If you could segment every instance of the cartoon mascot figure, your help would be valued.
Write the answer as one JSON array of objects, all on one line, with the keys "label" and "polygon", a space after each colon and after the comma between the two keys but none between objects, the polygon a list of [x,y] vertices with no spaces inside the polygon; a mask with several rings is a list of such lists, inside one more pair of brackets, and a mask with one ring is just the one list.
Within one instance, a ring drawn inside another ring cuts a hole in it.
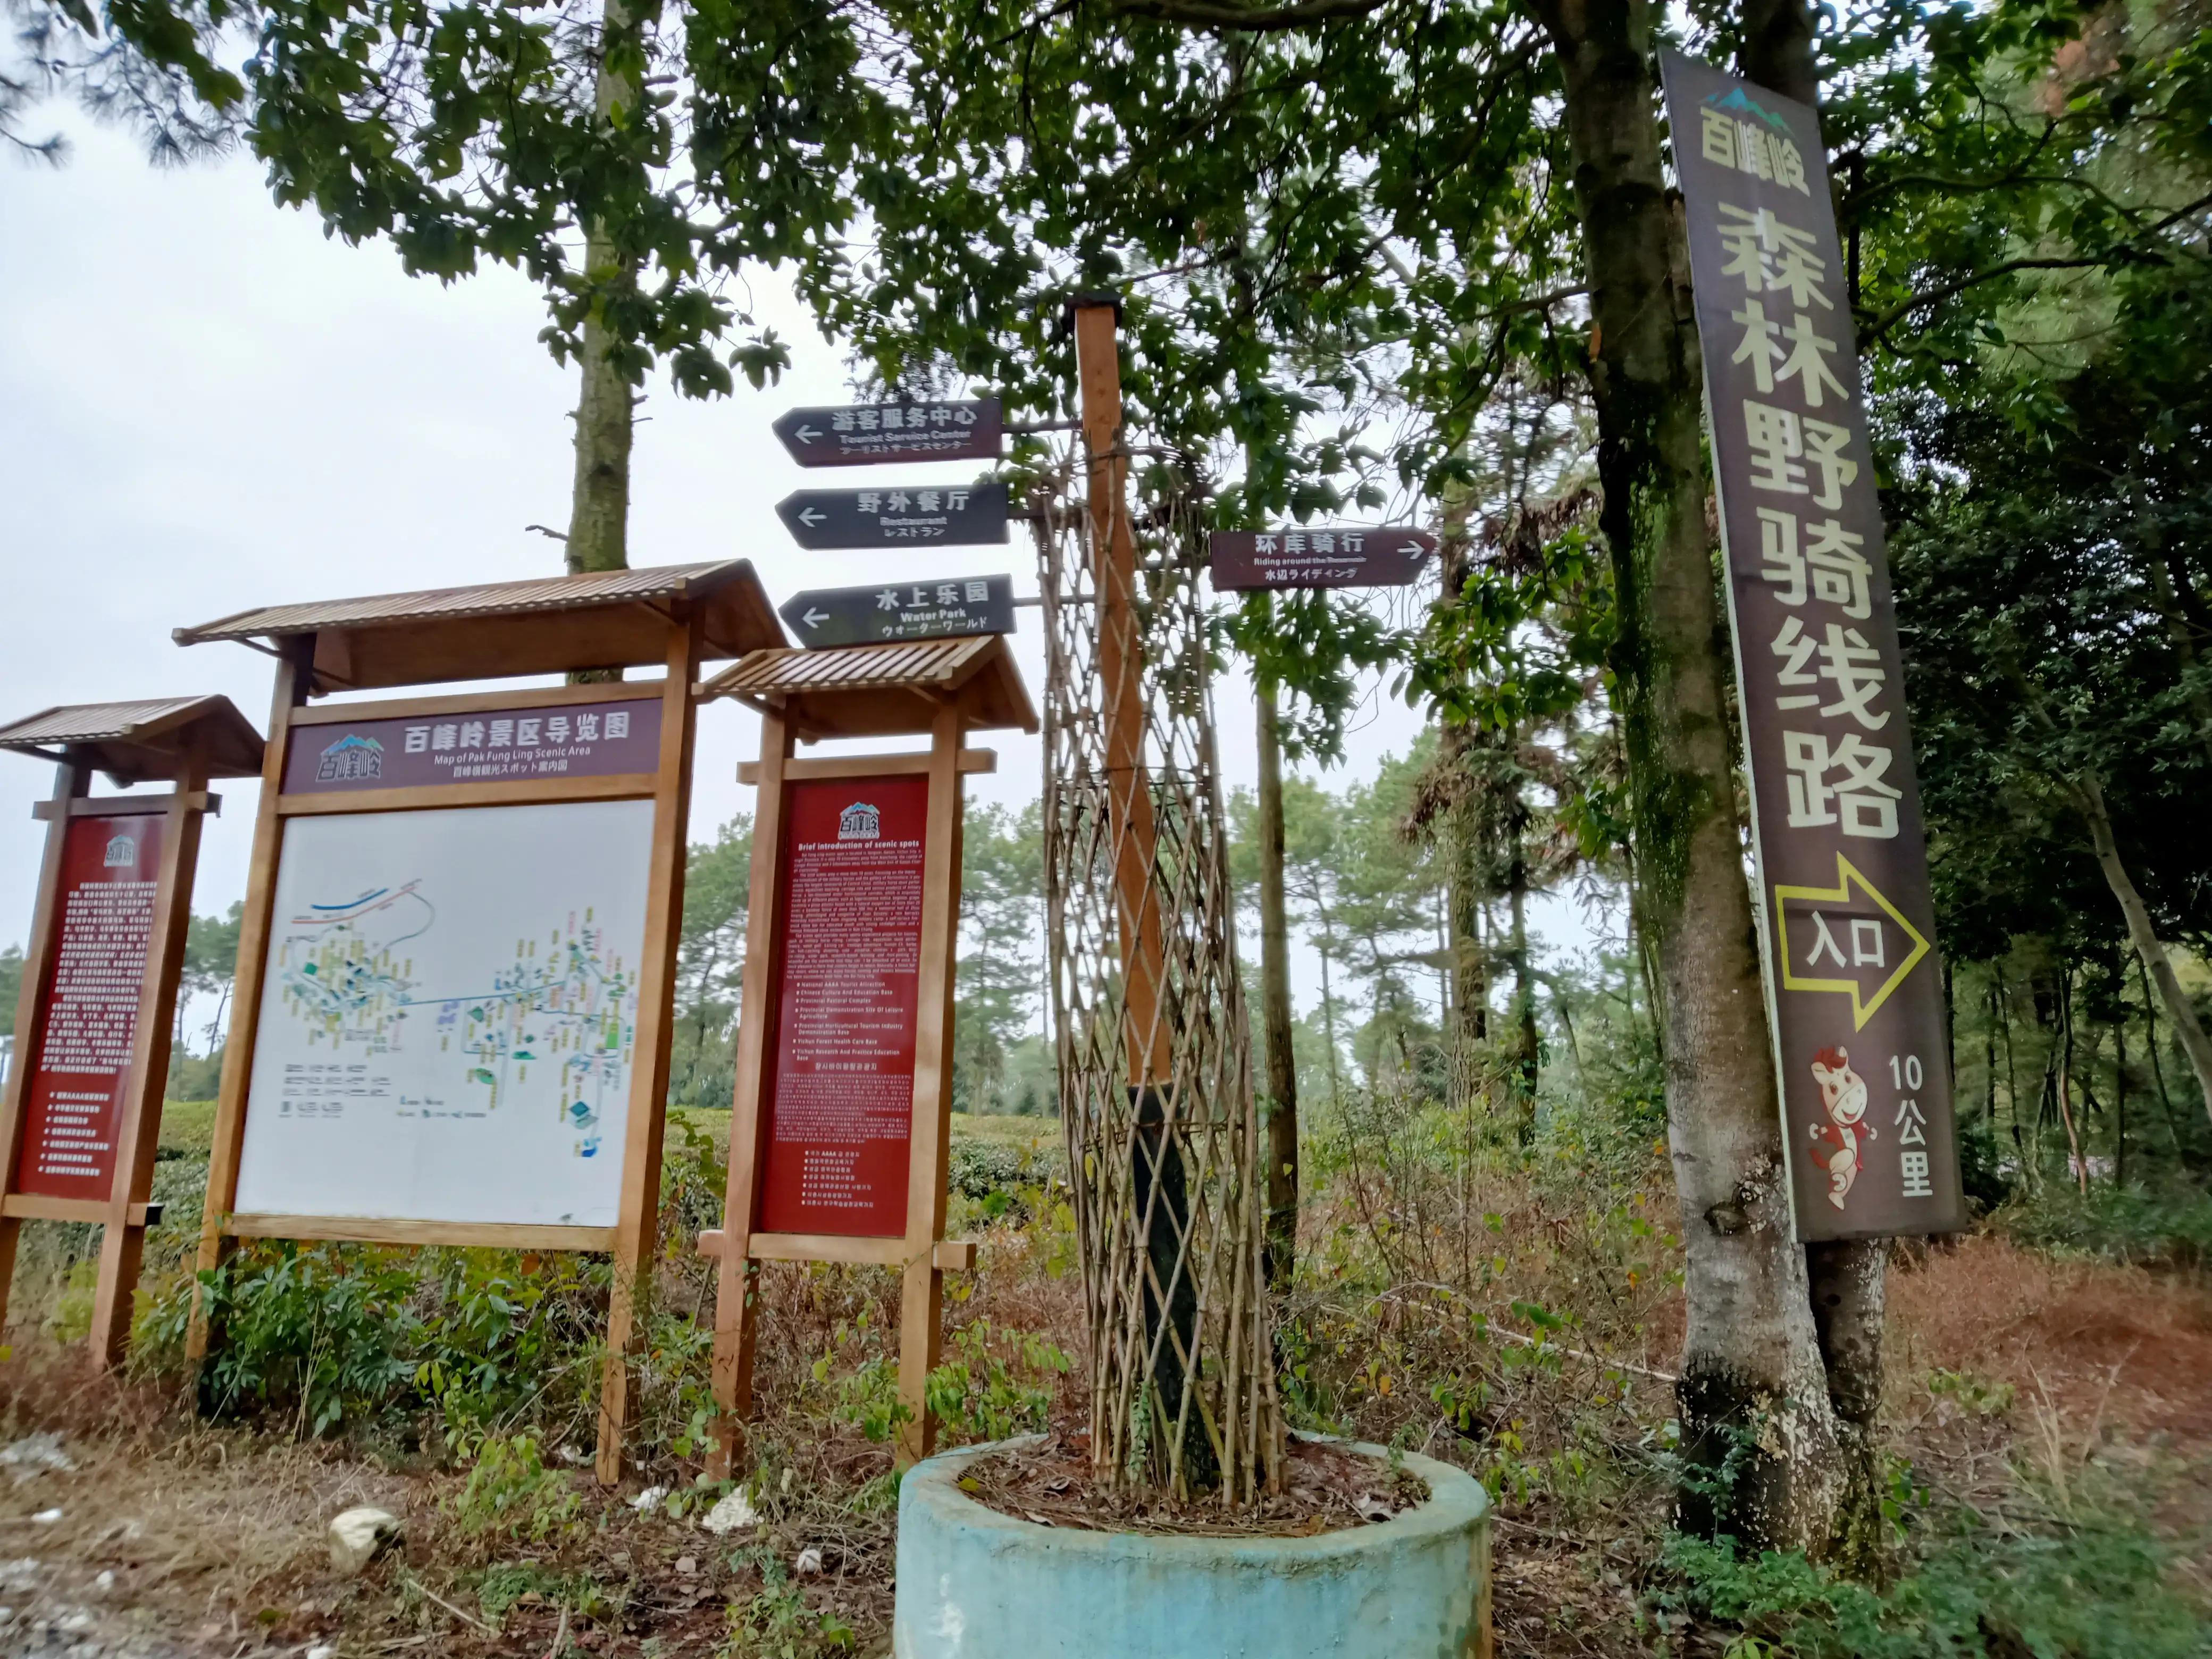
[{"label": "cartoon mascot figure", "polygon": [[1829,1203],[1841,1212],[1862,1165],[1861,1142],[1875,1139],[1875,1127],[1864,1121],[1869,1094],[1865,1081],[1850,1067],[1846,1049],[1828,1047],[1817,1053],[1810,1066],[1820,1089],[1828,1123],[1810,1126],[1810,1137],[1817,1150],[1814,1155],[1826,1162],[1830,1177]]}]

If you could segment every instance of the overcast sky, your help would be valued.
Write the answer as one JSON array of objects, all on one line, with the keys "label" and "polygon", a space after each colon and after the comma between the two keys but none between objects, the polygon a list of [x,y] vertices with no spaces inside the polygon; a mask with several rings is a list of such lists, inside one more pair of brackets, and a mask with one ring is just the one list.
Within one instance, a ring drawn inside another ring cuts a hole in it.
[{"label": "overcast sky", "polygon": [[[568,522],[574,378],[538,343],[544,307],[526,279],[496,269],[451,287],[405,276],[388,247],[327,240],[316,218],[273,205],[251,160],[155,172],[129,137],[46,109],[76,146],[60,170],[0,161],[0,468],[5,471],[6,605],[0,612],[0,720],[58,703],[221,691],[264,726],[271,679],[267,659],[235,644],[178,648],[170,630],[262,604],[345,597],[558,573],[561,547],[523,526]],[[633,564],[750,558],[776,604],[800,587],[1012,571],[1018,595],[1037,592],[1029,543],[908,555],[803,554],[791,544],[772,504],[810,478],[785,457],[769,422],[790,404],[848,400],[843,362],[779,280],[763,276],[746,307],[792,342],[795,368],[775,388],[701,404],[653,386],[636,443],[629,549]],[[0,945],[23,939],[41,840],[29,810],[52,784],[44,763],[0,754]],[[733,768],[757,750],[754,717],[726,702],[702,712],[692,823],[695,841],[752,803]],[[229,781],[204,845],[194,908],[219,913],[242,895],[257,786]],[[1401,703],[1372,696],[1334,787],[1413,741],[1419,722]],[[1019,803],[1037,794],[1042,750],[1035,738],[998,733],[999,774],[971,781],[971,799]],[[1233,680],[1217,688],[1224,768],[1231,787],[1255,775],[1249,687]],[[811,474],[816,483],[972,476],[971,465]],[[1040,701],[1042,658],[1031,610],[1016,647]]]}]

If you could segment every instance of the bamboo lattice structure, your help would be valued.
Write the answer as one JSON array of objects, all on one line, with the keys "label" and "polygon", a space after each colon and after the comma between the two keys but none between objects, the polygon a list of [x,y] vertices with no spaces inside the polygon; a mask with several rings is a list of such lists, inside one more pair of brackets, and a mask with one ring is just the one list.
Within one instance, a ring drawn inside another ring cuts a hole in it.
[{"label": "bamboo lattice structure", "polygon": [[1128,503],[1129,451],[1117,434],[1108,448],[1080,443],[1067,458],[1061,489],[1039,490],[1036,519],[1047,637],[1045,876],[1061,1114],[1068,1146],[1085,1298],[1093,1464],[1105,1484],[1146,1486],[1180,1498],[1212,1491],[1224,1504],[1249,1504],[1279,1481],[1283,1433],[1261,1261],[1264,1183],[1212,716],[1206,630],[1198,589],[1206,538],[1194,483],[1171,466],[1149,469],[1147,497],[1132,518]]}]

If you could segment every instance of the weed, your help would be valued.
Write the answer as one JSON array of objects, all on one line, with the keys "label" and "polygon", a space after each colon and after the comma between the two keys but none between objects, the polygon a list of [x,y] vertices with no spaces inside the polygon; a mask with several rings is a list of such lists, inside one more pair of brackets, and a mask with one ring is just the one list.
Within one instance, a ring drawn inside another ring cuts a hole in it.
[{"label": "weed", "polygon": [[543,1543],[574,1529],[581,1503],[566,1472],[544,1467],[536,1439],[527,1435],[487,1437],[481,1444],[463,1488],[450,1499],[450,1510],[461,1530],[473,1534],[495,1530],[510,1538]]},{"label": "weed", "polygon": [[762,1578],[762,1589],[747,1601],[730,1605],[728,1638],[720,1651],[724,1659],[807,1659],[855,1647],[855,1633],[832,1611],[811,1608],[781,1560],[770,1550],[763,1547],[733,1556],[732,1565],[754,1565]]}]

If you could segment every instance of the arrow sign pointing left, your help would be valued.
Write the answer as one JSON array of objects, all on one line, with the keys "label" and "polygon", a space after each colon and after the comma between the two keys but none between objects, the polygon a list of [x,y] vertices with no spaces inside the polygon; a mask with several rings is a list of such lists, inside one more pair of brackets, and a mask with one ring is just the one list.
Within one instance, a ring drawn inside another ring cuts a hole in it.
[{"label": "arrow sign pointing left", "polygon": [[996,482],[969,485],[886,486],[861,490],[800,490],[777,504],[776,512],[800,546],[811,550],[894,548],[920,544],[953,545],[1004,544],[1007,539],[1007,496],[1005,484]]},{"label": "arrow sign pointing left", "polygon": [[1012,578],[1003,574],[803,592],[790,599],[779,611],[807,649],[885,641],[1014,632]]},{"label": "arrow sign pointing left", "polygon": [[998,398],[983,398],[843,406],[804,407],[789,410],[773,422],[773,429],[793,459],[807,468],[955,459],[997,460],[1002,450],[1003,409]]}]

